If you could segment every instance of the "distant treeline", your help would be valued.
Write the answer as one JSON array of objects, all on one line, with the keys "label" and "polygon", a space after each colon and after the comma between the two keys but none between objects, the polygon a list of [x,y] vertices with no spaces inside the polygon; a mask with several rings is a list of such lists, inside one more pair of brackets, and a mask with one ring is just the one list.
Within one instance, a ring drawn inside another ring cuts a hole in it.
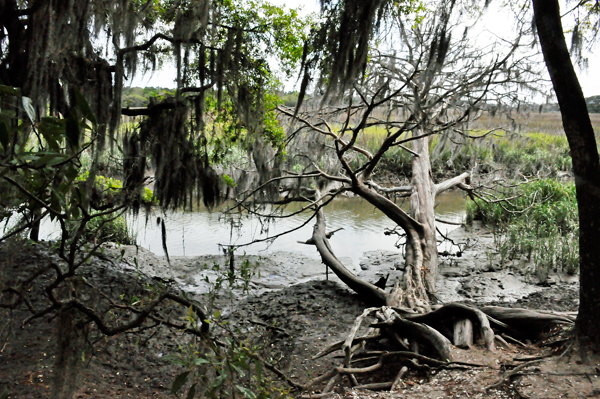
[{"label": "distant treeline", "polygon": [[[123,107],[127,108],[144,107],[148,106],[149,98],[154,98],[156,103],[165,98],[175,96],[175,89],[156,87],[147,87],[143,88],[139,87],[127,87],[123,89],[122,100]],[[298,99],[298,92],[291,92],[287,93],[283,92],[279,92],[278,94],[283,104],[289,107],[295,107]]]},{"label": "distant treeline", "polygon": [[[123,91],[123,107],[144,107],[148,105],[149,98],[154,98],[157,102],[167,97],[173,97],[175,94],[175,89],[155,87],[148,87],[144,88],[136,87],[126,87]],[[536,110],[539,112],[559,112],[558,104],[551,103],[542,105],[531,104],[526,106],[522,106],[518,111],[531,111]],[[298,92],[279,92],[278,94],[283,104],[289,107],[295,107],[298,99]],[[600,95],[586,98],[588,112],[593,113],[600,113]]]},{"label": "distant treeline", "polygon": [[[595,96],[587,97],[586,102],[587,108],[589,113],[600,113],[600,94]],[[543,107],[543,112],[559,112],[560,110],[557,103],[552,103],[550,104],[545,104]]]},{"label": "distant treeline", "polygon": [[600,113],[600,95],[590,97],[586,98],[586,102],[588,110],[588,112],[593,113]]}]

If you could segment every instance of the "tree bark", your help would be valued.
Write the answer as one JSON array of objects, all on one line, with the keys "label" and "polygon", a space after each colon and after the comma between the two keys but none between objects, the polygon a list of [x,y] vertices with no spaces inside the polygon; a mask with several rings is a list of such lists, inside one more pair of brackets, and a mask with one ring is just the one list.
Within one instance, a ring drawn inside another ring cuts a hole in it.
[{"label": "tree bark", "polygon": [[[413,192],[410,198],[410,214],[414,218],[423,226],[424,232],[421,238],[421,242],[423,254],[423,265],[422,263],[424,281],[426,289],[432,293],[436,292],[436,280],[438,272],[438,257],[435,224],[435,214],[434,210],[436,189],[431,176],[431,164],[429,150],[429,136],[413,141],[413,149],[418,155],[412,159],[412,180]],[[417,128],[416,134],[420,135],[424,132]]]},{"label": "tree bark", "polygon": [[400,287],[398,283],[393,288],[392,293],[387,296],[387,304],[391,306],[402,306],[405,302],[409,308],[427,310],[429,309],[429,299],[426,290],[426,285],[423,279],[422,270],[423,272],[424,253],[423,246],[425,230],[423,225],[403,211],[398,205],[371,189],[361,182],[357,182],[352,188],[353,192],[369,202],[402,228],[406,234],[406,267],[403,279],[404,287]]},{"label": "tree bark", "polygon": [[585,99],[570,58],[561,22],[558,0],[533,0],[535,20],[545,62],[552,81],[561,111],[563,126],[570,146],[578,205],[580,234],[579,239],[580,265],[580,305],[576,325],[576,336],[580,346],[585,349],[600,353],[600,292],[600,246],[597,241],[600,237],[600,163],[593,128],[586,107]]},{"label": "tree bark", "polygon": [[[313,234],[309,242],[315,245],[319,253],[324,264],[331,269],[346,285],[357,293],[365,301],[378,306],[387,305],[388,295],[385,291],[368,282],[361,279],[348,270],[342,262],[340,262],[331,249],[327,237],[325,216],[322,208],[317,211],[317,220],[313,229]],[[320,192],[316,194],[320,199]]]}]

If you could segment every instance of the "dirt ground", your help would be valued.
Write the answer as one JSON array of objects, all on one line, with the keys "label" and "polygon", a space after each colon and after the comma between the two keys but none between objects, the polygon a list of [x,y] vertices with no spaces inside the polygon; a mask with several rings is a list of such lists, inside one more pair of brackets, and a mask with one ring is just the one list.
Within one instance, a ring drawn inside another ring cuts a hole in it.
[{"label": "dirt ground", "polygon": [[[190,338],[161,326],[136,335],[122,334],[88,343],[79,335],[65,336],[63,325],[70,321],[64,317],[43,317],[22,326],[27,314],[21,310],[9,311],[0,309],[0,398],[58,398],[57,386],[72,388],[74,398],[173,398],[169,388],[182,369],[167,358]],[[344,339],[354,320],[367,305],[337,282],[319,279],[304,282],[288,287],[257,290],[248,297],[221,298],[217,303],[231,327],[248,333],[261,326],[274,326],[264,344],[272,358],[279,359],[278,367],[292,379],[304,382],[341,364],[341,359],[334,353],[315,361],[310,359],[329,344]],[[378,392],[351,390],[347,381],[339,380],[332,398],[560,398],[600,397],[599,367],[580,360],[572,350],[560,359],[540,362],[496,389],[485,390],[499,381],[504,371],[529,359],[563,351],[565,346],[542,346],[524,341],[523,345],[511,342],[507,345],[499,344],[493,354],[479,347],[468,350],[454,349],[454,359],[486,366],[461,370],[433,370],[429,375],[410,371],[396,392]],[[130,270],[117,271],[112,259],[95,259],[82,273],[97,288],[118,296],[120,292],[131,294],[140,283],[140,275]],[[560,311],[575,311],[578,304],[577,284],[559,283],[539,290],[515,302],[499,301],[501,305]],[[41,262],[47,261],[47,253],[37,247],[8,248],[0,245],[0,285],[4,287],[19,276],[23,276]],[[398,372],[392,364],[378,372],[361,377],[361,383],[378,382]],[[71,341],[71,353],[66,357],[60,347]],[[59,374],[57,368],[68,372]],[[475,300],[467,303],[482,304]]]}]

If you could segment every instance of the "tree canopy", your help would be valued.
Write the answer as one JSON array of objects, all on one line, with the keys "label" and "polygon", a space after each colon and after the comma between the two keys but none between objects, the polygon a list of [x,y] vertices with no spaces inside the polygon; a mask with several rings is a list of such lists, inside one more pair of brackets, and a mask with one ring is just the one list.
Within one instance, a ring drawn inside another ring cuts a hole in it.
[{"label": "tree canopy", "polygon": [[[149,161],[156,170],[156,194],[165,206],[186,206],[196,191],[203,193],[208,205],[215,201],[217,179],[210,166],[212,156],[221,156],[207,150],[210,141],[245,140],[250,150],[264,139],[273,143],[281,138],[274,123],[274,99],[272,95],[279,85],[278,75],[289,76],[300,59],[307,21],[299,18],[296,11],[279,8],[262,1],[178,1],[88,0],[76,2],[30,0],[25,1],[8,0],[0,3],[0,81],[5,85],[19,88],[24,96],[30,97],[37,115],[70,115],[75,101],[74,87],[78,89],[89,102],[99,126],[94,150],[102,152],[108,143],[111,149],[118,145],[129,151],[128,157],[145,163],[145,157],[156,156]],[[130,79],[139,70],[153,69],[169,56],[177,67],[177,88],[173,97],[153,99],[145,110],[123,110],[124,81]],[[119,129],[122,115],[146,115],[162,122],[141,124],[141,130]],[[211,128],[224,120],[230,127],[226,137],[216,137]],[[136,173],[125,176],[131,187],[139,187],[144,174]],[[173,145],[154,152],[151,145],[157,141],[166,140]],[[207,124],[206,110],[218,118]]]}]

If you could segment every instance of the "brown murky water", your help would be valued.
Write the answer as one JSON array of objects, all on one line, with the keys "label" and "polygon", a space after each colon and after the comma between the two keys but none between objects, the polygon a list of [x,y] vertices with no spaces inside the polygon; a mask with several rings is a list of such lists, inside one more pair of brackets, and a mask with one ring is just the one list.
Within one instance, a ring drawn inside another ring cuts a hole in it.
[{"label": "brown murky water", "polygon": [[[296,228],[306,222],[312,213],[299,214],[287,219],[278,219],[270,223],[262,222],[256,218],[245,218],[239,221],[229,220],[218,212],[208,212],[205,208],[194,212],[170,212],[165,215],[168,251],[171,256],[195,256],[222,253],[219,244],[230,245],[243,245],[257,239],[263,239]],[[395,250],[397,236],[384,234],[385,230],[394,228],[394,223],[367,202],[359,198],[340,198],[328,205],[325,211],[329,230],[343,228],[332,237],[331,245],[338,256],[350,257],[356,266],[364,252],[375,250]],[[308,255],[317,255],[314,247],[303,245],[297,242],[310,238],[314,221],[310,220],[303,228],[278,238],[273,242],[263,242],[243,247],[237,250],[249,254],[264,254],[274,251],[301,251]],[[147,225],[145,214],[130,220],[130,225],[137,236],[139,245],[159,255],[163,255],[160,227],[155,224],[157,214],[150,217]],[[465,200],[462,192],[447,192],[437,197],[436,215],[445,221],[462,222],[465,215]],[[458,226],[439,223],[438,227],[444,233]],[[291,207],[286,210],[291,212],[298,208]]]}]

